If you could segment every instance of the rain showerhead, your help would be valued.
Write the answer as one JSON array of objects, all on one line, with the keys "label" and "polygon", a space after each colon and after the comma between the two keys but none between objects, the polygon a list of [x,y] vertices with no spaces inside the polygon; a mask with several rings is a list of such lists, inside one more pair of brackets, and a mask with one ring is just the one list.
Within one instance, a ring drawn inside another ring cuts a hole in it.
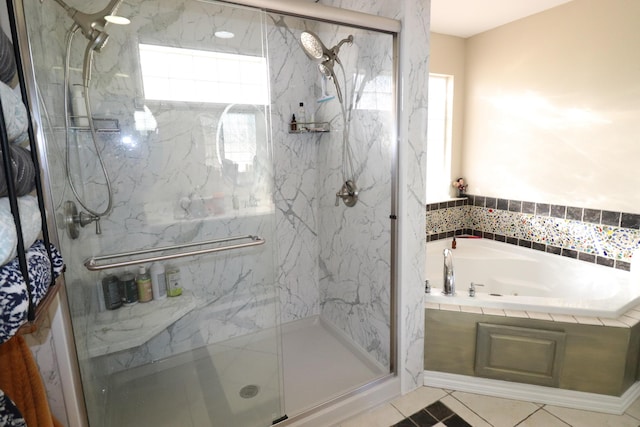
[{"label": "rain showerhead", "polygon": [[351,35],[341,41],[331,49],[327,48],[316,34],[310,31],[303,31],[300,37],[303,49],[308,57],[315,62],[318,62],[318,69],[322,75],[333,80],[339,101],[343,102],[342,94],[334,72],[334,63],[341,64],[338,55],[341,46],[345,43],[353,44],[353,36]]},{"label": "rain showerhead", "polygon": [[301,39],[302,45],[306,54],[313,60],[320,60],[329,59],[331,53],[324,45],[316,34],[309,31],[306,31],[301,34]]},{"label": "rain showerhead", "polygon": [[[308,57],[314,61],[319,62],[327,68],[331,70],[334,62],[340,63],[338,55],[341,46],[345,43],[353,44],[353,36],[351,35],[341,41],[331,49],[327,48],[316,34],[310,31],[304,31],[301,35],[301,40],[303,48]],[[327,76],[327,71],[320,68],[320,71]]]},{"label": "rain showerhead", "polygon": [[89,14],[81,12],[74,8],[68,5],[62,0],[55,0],[58,4],[64,8],[67,13],[73,20],[75,25],[90,42],[88,49],[99,52],[107,43],[109,36],[105,29],[107,22],[120,23],[129,23],[126,19],[113,16],[123,0],[111,0],[109,4],[102,10],[96,13]]}]

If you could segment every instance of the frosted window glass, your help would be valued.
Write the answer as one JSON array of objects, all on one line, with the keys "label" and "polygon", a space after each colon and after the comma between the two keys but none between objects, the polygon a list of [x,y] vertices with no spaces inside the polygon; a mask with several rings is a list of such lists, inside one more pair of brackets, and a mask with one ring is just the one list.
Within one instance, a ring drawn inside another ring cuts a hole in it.
[{"label": "frosted window glass", "polygon": [[269,101],[266,58],[252,56],[143,44],[139,44],[140,61],[145,98],[151,100],[220,103],[267,105]]}]

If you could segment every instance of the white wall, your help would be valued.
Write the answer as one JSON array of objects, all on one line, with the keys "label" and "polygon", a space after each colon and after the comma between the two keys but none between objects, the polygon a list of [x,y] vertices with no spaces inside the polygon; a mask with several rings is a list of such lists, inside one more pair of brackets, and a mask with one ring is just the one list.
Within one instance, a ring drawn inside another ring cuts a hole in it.
[{"label": "white wall", "polygon": [[575,0],[566,4],[467,39],[466,74],[466,100],[462,170],[469,184],[469,194],[627,212],[640,212],[640,193],[635,190],[638,183],[637,162],[639,158],[640,112],[640,38],[639,34],[640,2],[632,0]]}]

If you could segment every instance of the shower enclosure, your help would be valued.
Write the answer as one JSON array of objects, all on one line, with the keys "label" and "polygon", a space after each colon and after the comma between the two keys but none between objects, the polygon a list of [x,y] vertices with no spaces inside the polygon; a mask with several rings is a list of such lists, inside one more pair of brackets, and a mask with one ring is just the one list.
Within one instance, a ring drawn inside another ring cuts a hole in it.
[{"label": "shower enclosure", "polygon": [[[23,10],[34,74],[32,94],[36,93],[40,146],[46,154],[50,199],[66,264],[66,289],[89,426],[266,426],[301,414],[394,372],[393,306],[395,145],[395,43],[395,35],[220,2],[195,0],[124,1],[116,9],[131,22],[124,26],[106,25],[109,40],[92,58],[87,79],[87,37],[76,37],[65,47],[73,20],[56,1],[15,1],[18,10]],[[148,270],[154,262],[179,279],[180,295],[112,308],[102,286],[113,275],[120,279],[120,299],[129,298],[123,282],[143,264]],[[340,58],[345,74],[343,105],[325,95],[336,95],[301,47],[300,34],[310,30],[330,46],[352,35],[354,43],[341,47]],[[353,178],[358,183],[358,203],[350,207],[337,201],[336,191],[344,184],[343,108],[347,111]],[[106,0],[68,1],[69,6],[88,13],[104,9]],[[306,107],[307,122],[302,132],[289,124],[301,101]],[[108,214],[92,220],[83,207]],[[113,206],[108,208],[107,186],[111,187]]]}]

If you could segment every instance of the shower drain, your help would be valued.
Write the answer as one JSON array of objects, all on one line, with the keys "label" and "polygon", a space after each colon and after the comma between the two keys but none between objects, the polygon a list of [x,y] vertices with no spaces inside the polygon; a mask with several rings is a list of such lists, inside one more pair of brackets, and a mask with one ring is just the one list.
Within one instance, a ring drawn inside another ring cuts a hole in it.
[{"label": "shower drain", "polygon": [[255,397],[259,392],[260,388],[256,385],[246,385],[240,389],[239,395],[243,398],[247,399]]}]

